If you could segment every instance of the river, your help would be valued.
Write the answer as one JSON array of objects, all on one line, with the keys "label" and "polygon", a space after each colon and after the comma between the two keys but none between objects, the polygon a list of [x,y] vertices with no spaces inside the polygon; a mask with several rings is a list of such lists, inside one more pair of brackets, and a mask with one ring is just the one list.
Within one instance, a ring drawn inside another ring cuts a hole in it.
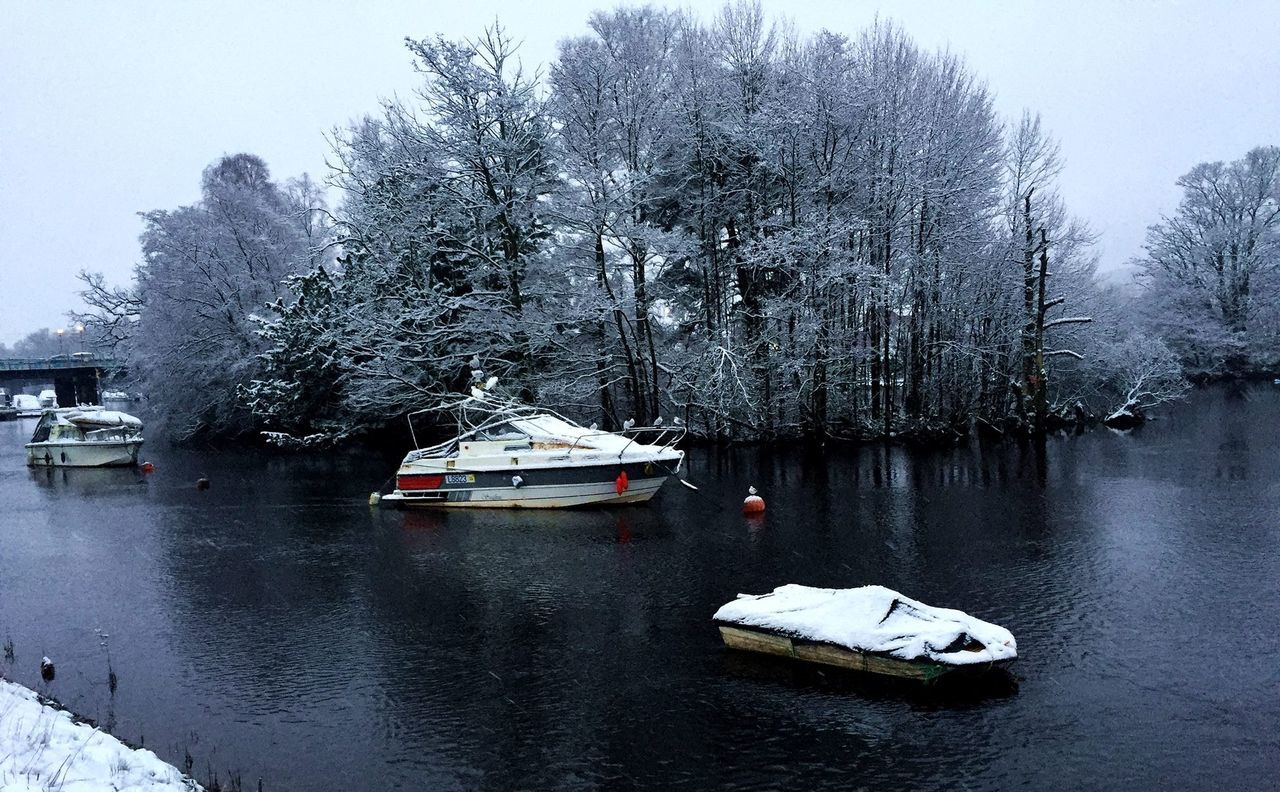
[{"label": "river", "polygon": [[[394,460],[358,450],[306,457],[171,447],[154,437],[142,451],[156,470],[28,470],[22,452],[33,421],[0,423],[0,638],[13,642],[13,660],[0,660],[4,675],[50,694],[180,767],[189,752],[196,777],[236,770],[249,790],[354,789],[747,789],[1264,788],[1280,775],[1280,387],[1201,391],[1130,435],[1105,430],[1049,438],[1043,456],[1016,444],[928,452],[866,446],[809,453],[753,448],[693,449],[687,468],[700,493],[669,484],[648,506],[560,512],[399,512],[368,507],[366,497],[394,470]],[[738,592],[763,592],[785,582],[841,587],[879,582],[932,604],[960,608],[1009,628],[1019,640],[1018,691],[956,697],[867,684],[738,655],[723,649],[709,616]],[[744,518],[738,506],[753,483],[769,503],[763,519]],[[55,660],[58,677],[44,685],[38,667],[42,654]]]}]

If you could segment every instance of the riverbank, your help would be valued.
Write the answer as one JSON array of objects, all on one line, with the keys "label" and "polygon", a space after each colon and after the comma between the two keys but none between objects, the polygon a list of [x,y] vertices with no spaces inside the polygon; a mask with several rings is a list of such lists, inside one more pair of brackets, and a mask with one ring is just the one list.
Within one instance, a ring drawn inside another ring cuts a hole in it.
[{"label": "riverbank", "polygon": [[77,722],[70,713],[42,700],[37,693],[20,685],[0,679],[0,792],[35,792],[54,788],[62,792],[98,792],[105,789],[127,790],[139,792],[197,792],[203,788],[148,750],[131,748],[113,736],[87,723]]}]

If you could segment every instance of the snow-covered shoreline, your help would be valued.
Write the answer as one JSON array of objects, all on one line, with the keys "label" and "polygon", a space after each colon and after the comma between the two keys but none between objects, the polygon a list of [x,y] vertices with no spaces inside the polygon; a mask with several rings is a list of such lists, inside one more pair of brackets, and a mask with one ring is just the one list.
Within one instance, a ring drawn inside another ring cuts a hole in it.
[{"label": "snow-covered shoreline", "polygon": [[130,748],[115,737],[85,723],[77,723],[68,712],[43,703],[35,691],[0,678],[0,792],[36,792],[55,788],[63,792],[98,792],[105,789],[123,792],[196,792],[203,788],[148,750]]}]

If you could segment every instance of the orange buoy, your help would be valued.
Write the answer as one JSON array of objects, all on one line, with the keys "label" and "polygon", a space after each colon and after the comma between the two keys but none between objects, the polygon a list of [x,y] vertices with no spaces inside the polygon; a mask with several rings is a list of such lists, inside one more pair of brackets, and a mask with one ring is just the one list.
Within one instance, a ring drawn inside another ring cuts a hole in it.
[{"label": "orange buoy", "polygon": [[615,488],[618,495],[621,495],[629,489],[629,480],[625,469],[623,469],[615,481]]},{"label": "orange buoy", "polygon": [[749,494],[744,500],[742,508],[743,514],[759,514],[765,511],[765,501],[758,495],[755,486],[749,486]]},{"label": "orange buoy", "polygon": [[144,473],[150,473],[154,471],[154,467],[153,463],[146,462],[141,465],[141,471]]}]

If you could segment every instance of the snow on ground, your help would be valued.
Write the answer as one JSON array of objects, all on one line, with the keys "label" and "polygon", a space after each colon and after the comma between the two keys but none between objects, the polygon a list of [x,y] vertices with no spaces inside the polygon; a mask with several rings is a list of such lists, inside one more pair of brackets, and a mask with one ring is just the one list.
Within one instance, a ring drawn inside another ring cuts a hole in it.
[{"label": "snow on ground", "polygon": [[1016,641],[1008,630],[973,617],[961,611],[929,606],[880,585],[849,589],[824,589],[791,584],[778,587],[770,595],[742,596],[720,608],[713,617],[716,621],[774,631],[796,638],[829,643],[864,652],[883,653],[904,660],[928,659],[957,666],[1015,659],[1017,655]]},{"label": "snow on ground", "polygon": [[114,737],[88,725],[75,723],[69,713],[42,704],[32,690],[0,679],[0,792],[44,792],[49,789],[64,792],[160,792],[201,790],[199,786],[148,750],[129,748]]}]

